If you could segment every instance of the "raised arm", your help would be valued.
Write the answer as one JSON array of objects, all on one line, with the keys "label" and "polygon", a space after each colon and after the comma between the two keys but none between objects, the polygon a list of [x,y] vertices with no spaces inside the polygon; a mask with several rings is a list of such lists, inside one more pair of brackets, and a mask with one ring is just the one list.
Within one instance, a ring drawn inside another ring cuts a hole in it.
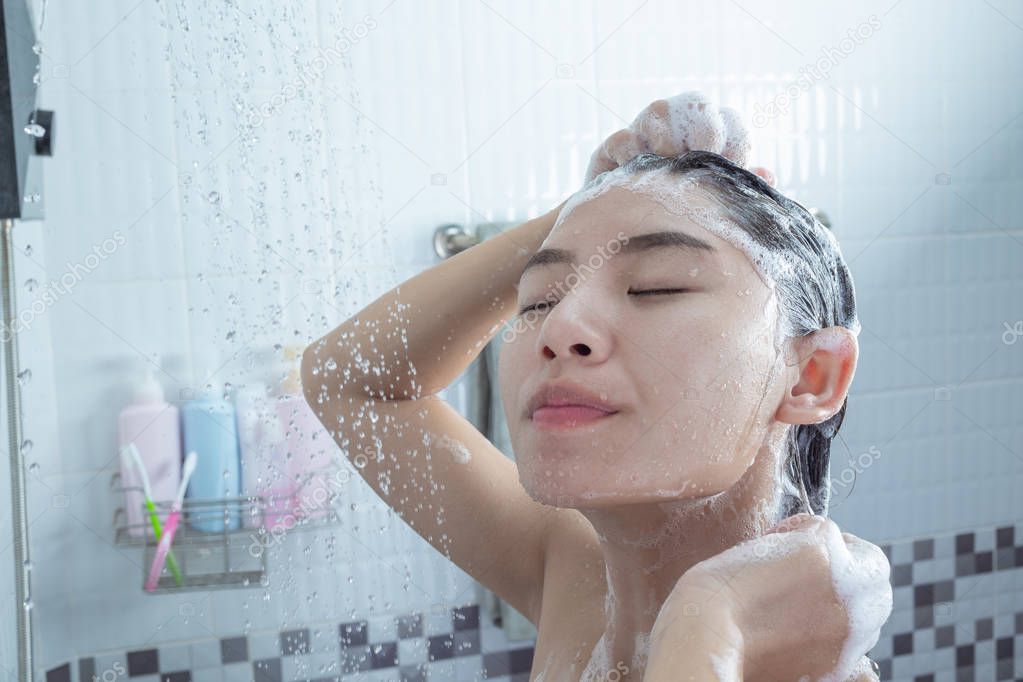
[{"label": "raised arm", "polygon": [[368,484],[425,540],[535,623],[543,581],[545,530],[555,511],[532,500],[519,483],[515,464],[447,403],[435,395],[459,378],[505,321],[513,315],[521,270],[552,229],[561,206],[443,261],[400,284],[306,348],[301,362],[305,399]]}]

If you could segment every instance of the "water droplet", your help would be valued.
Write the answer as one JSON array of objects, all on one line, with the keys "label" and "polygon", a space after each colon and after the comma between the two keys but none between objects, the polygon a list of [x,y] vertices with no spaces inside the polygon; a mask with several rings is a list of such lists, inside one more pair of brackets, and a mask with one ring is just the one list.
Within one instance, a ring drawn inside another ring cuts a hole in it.
[{"label": "water droplet", "polygon": [[333,371],[337,369],[337,364],[335,359],[332,357],[326,360],[325,365],[326,369]]},{"label": "water droplet", "polygon": [[30,278],[25,283],[25,287],[28,292],[32,292],[37,288],[38,284],[37,280]]},{"label": "water droplet", "polygon": [[17,377],[20,386],[24,386],[29,383],[32,377],[32,373],[30,369],[25,369],[18,373]]},{"label": "water droplet", "polygon": [[207,200],[212,204],[218,204],[220,201],[220,194],[216,191],[211,191],[207,196]]},{"label": "water droplet", "polygon": [[46,129],[38,123],[32,122],[25,126],[24,131],[28,134],[34,137],[39,138],[43,137],[46,133]]},{"label": "water droplet", "polygon": [[20,451],[22,455],[26,455],[30,453],[32,449],[34,444],[32,440],[26,439],[21,443]]},{"label": "water droplet", "polygon": [[29,472],[34,473],[38,472],[40,468],[40,465],[36,462],[31,463],[28,468]]},{"label": "water droplet", "polygon": [[236,335],[236,331],[235,330],[231,330],[226,334],[225,339],[228,341],[232,341]]},{"label": "water droplet", "polygon": [[31,256],[33,252],[33,247],[29,244],[27,244],[24,249],[24,252],[26,256]]}]

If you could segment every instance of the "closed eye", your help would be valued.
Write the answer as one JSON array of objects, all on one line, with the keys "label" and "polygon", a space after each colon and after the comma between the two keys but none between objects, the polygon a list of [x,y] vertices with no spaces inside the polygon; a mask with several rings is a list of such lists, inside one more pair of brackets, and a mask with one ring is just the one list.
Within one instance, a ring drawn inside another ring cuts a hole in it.
[{"label": "closed eye", "polygon": [[[679,293],[684,293],[690,290],[684,289],[663,288],[659,289],[642,290],[634,291],[630,290],[628,293],[632,295],[641,296],[661,295]],[[542,301],[525,307],[519,311],[520,315],[532,310],[534,310],[541,306],[548,308],[552,307],[558,301]]]},{"label": "closed eye", "polygon": [[689,290],[681,289],[661,288],[663,289],[655,289],[635,291],[629,291],[628,293],[636,295],[654,295],[661,294],[682,293]]}]

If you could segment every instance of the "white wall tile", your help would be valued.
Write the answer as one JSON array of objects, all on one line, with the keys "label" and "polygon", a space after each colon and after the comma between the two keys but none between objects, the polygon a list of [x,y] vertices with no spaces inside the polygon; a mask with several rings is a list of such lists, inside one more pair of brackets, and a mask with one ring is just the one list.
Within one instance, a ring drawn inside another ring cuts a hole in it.
[{"label": "white wall tile", "polygon": [[[23,365],[34,373],[23,392],[39,475],[30,485],[40,516],[38,535],[39,628],[47,634],[70,630],[73,652],[47,648],[44,659],[191,636],[199,626],[224,635],[338,613],[364,615],[398,584],[402,607],[455,597],[470,581],[415,534],[389,518],[396,545],[380,549],[397,570],[381,572],[350,537],[336,532],[337,564],[307,562],[302,538],[278,550],[270,602],[260,589],[214,593],[186,626],[175,598],[142,596],[135,569],[120,551],[84,534],[76,512],[101,536],[117,502],[103,486],[114,466],[115,420],[135,381],[130,367],[151,352],[176,355],[162,379],[170,397],[196,381],[192,373],[212,348],[230,361],[215,381],[235,383],[279,370],[263,356],[276,344],[305,344],[401,281],[436,262],[431,235],[438,224],[522,219],[546,210],[578,187],[593,147],[654,99],[697,87],[750,116],[873,13],[881,27],[753,135],[755,160],[774,169],[786,194],[829,212],[855,278],[861,319],[860,360],[840,444],[833,446],[833,474],[872,445],[882,452],[833,509],[840,526],[874,541],[1005,523],[1021,516],[1016,490],[1023,475],[1019,353],[1000,336],[1017,321],[1023,244],[1020,144],[1023,133],[1023,62],[1017,28],[991,6],[934,8],[918,0],[810,8],[784,1],[745,7],[650,2],[550,5],[465,0],[443,11],[414,3],[363,2],[313,11],[266,0],[243,14],[233,7],[214,12],[199,4],[107,3],[93,11],[51,5],[43,38],[45,74],[68,73],[43,82],[41,102],[61,117],[57,154],[45,162],[47,220],[25,234],[35,253],[19,262],[19,279],[35,278],[41,290],[119,229],[128,240],[38,316],[22,340]],[[53,514],[44,483],[56,490],[74,489],[66,518]],[[317,71],[314,60],[343,35],[361,35]],[[93,623],[98,610],[121,609],[129,626]],[[359,505],[379,504],[369,486],[354,484],[350,498]],[[53,558],[66,548],[75,559],[73,572]],[[256,120],[252,112],[277,97],[278,105]],[[404,592],[400,574],[411,568],[415,586]],[[292,97],[279,98],[294,79],[301,83]],[[71,594],[71,620],[57,617]]]}]

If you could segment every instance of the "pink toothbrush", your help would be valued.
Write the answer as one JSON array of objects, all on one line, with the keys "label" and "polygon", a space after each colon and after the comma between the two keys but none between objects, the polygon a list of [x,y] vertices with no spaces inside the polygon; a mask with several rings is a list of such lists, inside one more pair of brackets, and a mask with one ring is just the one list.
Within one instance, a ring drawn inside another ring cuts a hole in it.
[{"label": "pink toothbrush", "polygon": [[197,460],[197,453],[192,451],[187,454],[183,467],[182,479],[176,496],[163,526],[163,533],[156,550],[149,574],[143,588],[148,592],[155,591],[160,576],[162,572],[179,522],[183,498],[190,478],[196,466]]}]

